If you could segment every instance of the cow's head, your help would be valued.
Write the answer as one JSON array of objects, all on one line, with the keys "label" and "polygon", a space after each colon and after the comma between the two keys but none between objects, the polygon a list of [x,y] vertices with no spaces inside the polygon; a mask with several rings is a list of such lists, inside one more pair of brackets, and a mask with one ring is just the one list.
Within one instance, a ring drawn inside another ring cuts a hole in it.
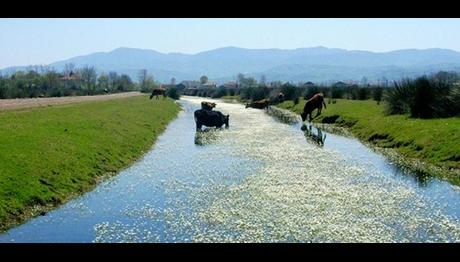
[{"label": "cow's head", "polygon": [[303,120],[304,122],[307,118],[307,114],[308,113],[305,112],[301,113],[302,122]]},{"label": "cow's head", "polygon": [[216,107],[216,103],[208,102],[203,101],[202,103],[201,101],[201,105],[203,109],[213,110],[211,109],[215,107]]}]

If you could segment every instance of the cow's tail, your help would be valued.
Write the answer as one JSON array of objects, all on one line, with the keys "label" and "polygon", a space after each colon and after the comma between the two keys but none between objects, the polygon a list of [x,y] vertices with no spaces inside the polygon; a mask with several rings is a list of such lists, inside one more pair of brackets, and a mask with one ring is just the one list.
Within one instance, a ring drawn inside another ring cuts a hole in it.
[{"label": "cow's tail", "polygon": [[323,103],[325,110],[327,107],[326,106],[325,99],[323,97],[322,102]]}]

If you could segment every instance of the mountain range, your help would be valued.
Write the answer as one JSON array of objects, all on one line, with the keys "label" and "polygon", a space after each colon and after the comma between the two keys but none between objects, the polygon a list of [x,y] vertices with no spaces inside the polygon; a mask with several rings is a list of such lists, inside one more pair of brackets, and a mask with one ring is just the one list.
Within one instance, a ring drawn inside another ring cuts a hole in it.
[{"label": "mountain range", "polygon": [[[453,50],[436,48],[424,49],[406,49],[387,52],[376,52],[320,47],[301,48],[288,50],[282,49],[250,49],[234,47],[226,47],[193,54],[171,53],[165,54],[153,50],[121,47],[109,52],[100,52],[76,57],[52,63],[47,66],[61,71],[67,63],[72,63],[77,67],[88,65],[94,66],[99,73],[113,71],[127,74],[136,81],[140,69],[146,69],[154,76],[155,80],[166,83],[173,77],[178,81],[187,80],[197,80],[202,75],[207,75],[209,79],[219,83],[236,79],[237,74],[241,73],[259,79],[262,75],[266,76],[267,81],[306,81],[319,82],[353,80],[360,81],[364,76],[370,81],[376,81],[383,78],[390,80],[396,80],[406,77],[412,77],[435,72],[440,70],[453,71],[460,71],[460,53]],[[24,67],[11,67],[0,70],[3,75],[28,68]]]}]

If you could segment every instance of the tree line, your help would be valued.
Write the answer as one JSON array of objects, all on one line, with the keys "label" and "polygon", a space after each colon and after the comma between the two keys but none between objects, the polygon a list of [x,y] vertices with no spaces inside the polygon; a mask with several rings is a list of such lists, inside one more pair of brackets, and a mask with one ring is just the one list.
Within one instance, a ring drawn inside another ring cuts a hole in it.
[{"label": "tree line", "polygon": [[7,76],[0,74],[0,99],[15,98],[53,97],[81,95],[95,95],[99,94],[125,92],[139,90],[139,85],[133,82],[129,76],[112,71],[107,74],[103,73],[98,75],[96,69],[92,66],[84,66],[78,69],[72,65],[66,65],[61,73],[51,69],[39,70],[18,71]]},{"label": "tree line", "polygon": [[193,90],[184,90],[183,94],[188,95],[205,97],[218,98],[225,96],[239,96],[244,100],[251,100],[255,101],[267,98],[275,98],[281,91],[285,96],[286,100],[291,100],[298,101],[297,99],[301,97],[305,99],[309,99],[315,94],[321,92],[328,98],[343,98],[357,100],[363,100],[373,98],[379,102],[382,98],[384,86],[375,86],[341,85],[340,82],[330,85],[321,84],[317,85],[310,82],[306,83],[301,82],[296,84],[290,82],[274,81],[267,83],[265,76],[261,76],[260,82],[252,77],[247,77],[242,74],[238,74],[236,84],[236,88],[231,88],[223,86],[216,88],[201,88]]},{"label": "tree line", "polygon": [[[178,100],[181,94],[196,96],[218,98],[225,96],[238,96],[242,99],[255,101],[267,98],[277,101],[276,97],[280,92],[284,94],[285,100],[292,100],[295,104],[299,103],[300,98],[307,100],[317,93],[322,92],[326,98],[361,100],[373,99],[378,103],[384,101],[388,114],[409,114],[413,117],[427,118],[456,116],[460,114],[460,73],[440,71],[434,74],[422,76],[414,79],[408,78],[397,81],[392,85],[370,85],[364,80],[361,85],[350,85],[340,82],[330,85],[322,84],[316,85],[310,82],[294,84],[289,82],[276,81],[268,83],[263,75],[259,81],[253,78],[238,74],[235,87],[200,88],[191,90],[182,90],[172,87],[168,88],[167,95]],[[140,70],[137,83],[133,82],[128,75],[115,72],[97,74],[96,69],[92,66],[84,66],[78,69],[72,64],[66,64],[62,72],[48,69],[19,71],[7,76],[0,75],[0,99],[15,98],[51,97],[82,95],[92,95],[133,91],[138,91],[149,93],[160,85],[147,70]],[[208,82],[208,76],[203,76],[199,79],[202,84]],[[174,86],[176,81],[173,77],[170,84]]]}]

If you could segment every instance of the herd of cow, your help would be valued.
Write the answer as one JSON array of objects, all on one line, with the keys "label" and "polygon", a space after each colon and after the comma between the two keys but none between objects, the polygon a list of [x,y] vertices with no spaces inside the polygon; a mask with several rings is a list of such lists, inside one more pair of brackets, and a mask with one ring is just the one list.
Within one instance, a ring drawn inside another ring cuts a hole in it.
[{"label": "herd of cow", "polygon": [[[218,111],[214,111],[213,108],[217,105],[214,103],[202,101],[201,105],[201,109],[195,111],[194,114],[196,125],[197,131],[201,131],[202,126],[213,127],[221,128],[224,125],[229,128],[229,115],[225,115]],[[324,100],[324,95],[321,93],[317,93],[311,98],[307,101],[301,114],[301,117],[303,122],[308,119],[309,123],[312,119],[312,112],[317,108],[317,113],[315,117],[319,116],[321,113],[322,107],[326,108],[326,104]],[[264,99],[246,104],[246,108],[251,107],[253,108],[264,109],[275,103],[279,103],[283,101],[285,97],[283,93],[279,93],[275,99]],[[162,88],[155,88],[152,92],[150,99],[152,99],[155,95],[158,100],[160,94],[165,98],[166,94],[166,89]]]},{"label": "herd of cow", "polygon": [[[229,115],[225,115],[218,111],[213,110],[217,105],[214,103],[202,101],[201,104],[201,109],[195,111],[194,114],[196,125],[197,131],[201,131],[202,126],[213,127],[221,128],[224,124],[227,128],[229,125]],[[301,114],[301,117],[303,122],[308,119],[309,123],[312,119],[312,112],[317,108],[317,113],[315,117],[320,116],[323,105],[326,109],[326,104],[322,93],[317,93],[311,98],[307,101]],[[271,105],[273,101],[269,99],[265,99],[246,104],[246,108],[250,107],[254,108],[263,109],[267,108]],[[280,101],[280,99],[284,99],[284,95],[280,93],[277,98],[277,101]]]}]

